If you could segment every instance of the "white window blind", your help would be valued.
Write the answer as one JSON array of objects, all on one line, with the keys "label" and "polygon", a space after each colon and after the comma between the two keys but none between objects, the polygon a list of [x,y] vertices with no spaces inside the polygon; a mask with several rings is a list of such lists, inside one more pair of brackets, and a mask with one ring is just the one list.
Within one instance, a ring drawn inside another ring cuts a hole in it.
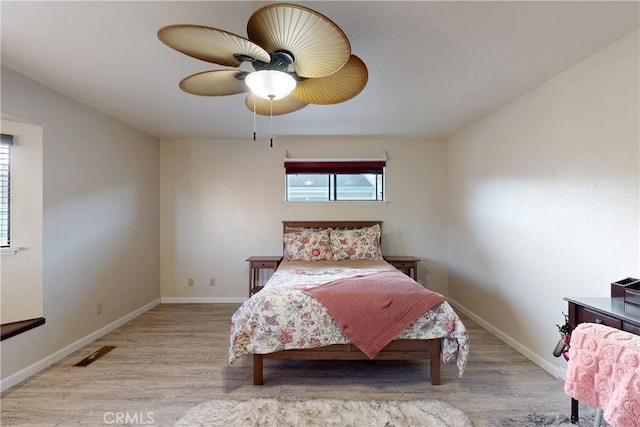
[{"label": "white window blind", "polygon": [[10,247],[10,187],[11,165],[11,151],[13,144],[13,135],[1,134],[0,145],[0,247]]}]

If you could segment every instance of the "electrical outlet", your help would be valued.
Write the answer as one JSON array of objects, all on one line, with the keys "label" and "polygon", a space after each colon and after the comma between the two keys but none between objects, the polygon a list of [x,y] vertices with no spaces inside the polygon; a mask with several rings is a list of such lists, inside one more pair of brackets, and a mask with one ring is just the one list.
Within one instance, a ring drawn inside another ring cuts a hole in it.
[{"label": "electrical outlet", "polygon": [[102,310],[102,306],[101,303],[97,303],[99,304],[96,304],[95,311],[96,309],[96,315],[101,315]]},{"label": "electrical outlet", "polygon": [[213,278],[210,278],[210,285],[211,287],[215,287],[215,278],[211,277]]},{"label": "electrical outlet", "polygon": [[188,285],[189,287],[193,287],[194,285],[194,280],[193,278],[189,278],[188,281]]}]

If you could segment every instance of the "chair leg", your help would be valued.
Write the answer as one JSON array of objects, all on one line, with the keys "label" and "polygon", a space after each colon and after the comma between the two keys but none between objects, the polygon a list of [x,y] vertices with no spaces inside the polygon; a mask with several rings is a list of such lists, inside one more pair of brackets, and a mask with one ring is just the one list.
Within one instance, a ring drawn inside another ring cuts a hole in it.
[{"label": "chair leg", "polygon": [[594,425],[594,427],[600,427],[603,413],[603,410],[599,408],[597,408],[595,416]]}]

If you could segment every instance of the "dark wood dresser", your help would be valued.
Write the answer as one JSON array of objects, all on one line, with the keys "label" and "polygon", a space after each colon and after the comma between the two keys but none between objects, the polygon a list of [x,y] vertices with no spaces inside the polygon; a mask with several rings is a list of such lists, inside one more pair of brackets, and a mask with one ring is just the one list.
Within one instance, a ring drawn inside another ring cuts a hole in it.
[{"label": "dark wood dresser", "polygon": [[[573,329],[580,323],[599,323],[635,334],[640,336],[640,306],[626,302],[621,297],[588,297],[570,298],[564,298],[568,303],[568,321]],[[571,422],[574,424],[578,423],[579,417],[577,400],[571,398]]]},{"label": "dark wood dresser", "polygon": [[582,298],[564,298],[569,304],[569,322],[571,326],[575,328],[579,323],[598,323],[639,335],[640,335],[640,305],[625,303],[622,299],[610,297],[586,297]]}]

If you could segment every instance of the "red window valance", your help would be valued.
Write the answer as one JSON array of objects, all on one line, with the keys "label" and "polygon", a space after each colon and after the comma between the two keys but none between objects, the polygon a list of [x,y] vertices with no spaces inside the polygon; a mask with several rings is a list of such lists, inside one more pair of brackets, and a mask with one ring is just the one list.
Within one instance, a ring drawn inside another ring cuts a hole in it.
[{"label": "red window valance", "polygon": [[286,174],[363,174],[368,173],[377,174],[381,174],[387,163],[383,160],[365,160],[361,161],[357,160],[339,161],[330,160],[324,161],[308,161],[285,161],[284,166],[286,170]]}]

